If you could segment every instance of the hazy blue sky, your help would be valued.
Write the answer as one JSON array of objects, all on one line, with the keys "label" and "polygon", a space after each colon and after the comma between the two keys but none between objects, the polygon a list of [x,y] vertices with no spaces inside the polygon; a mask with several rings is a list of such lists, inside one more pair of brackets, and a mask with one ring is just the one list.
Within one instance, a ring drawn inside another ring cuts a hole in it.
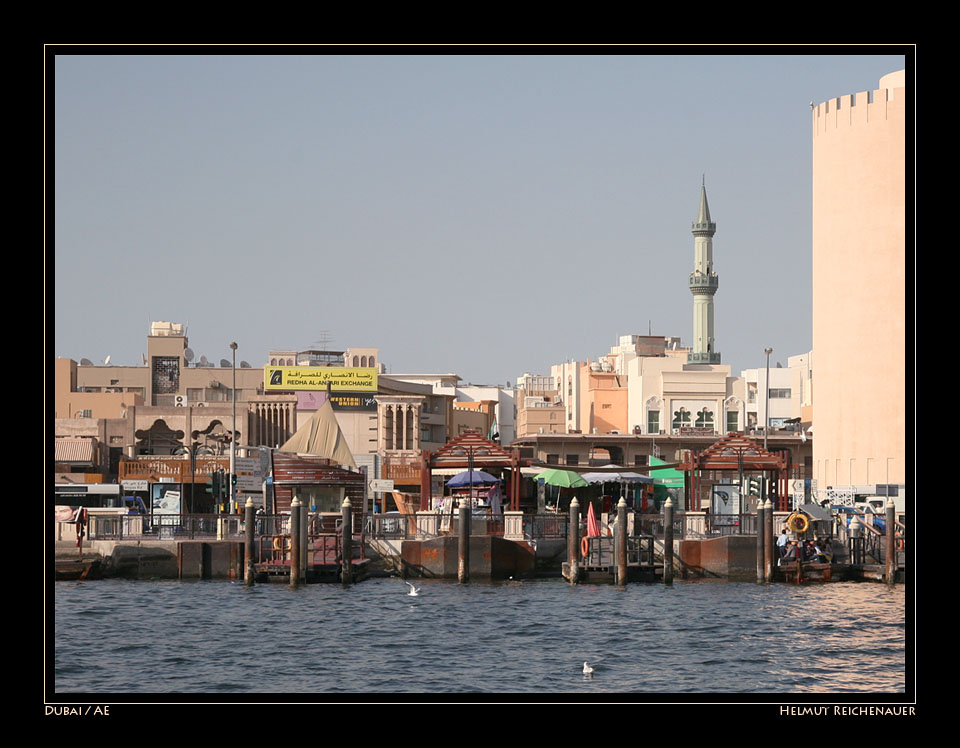
[{"label": "hazy blue sky", "polygon": [[674,335],[691,342],[693,298],[687,286],[695,246],[689,225],[695,219],[703,174],[716,227],[714,257],[720,285],[716,298],[715,346],[734,371],[763,365],[763,347],[774,347],[773,362],[811,349],[811,102],[875,88],[881,76],[904,67],[903,56],[608,55],[159,56],[57,56],[54,67],[54,355],[138,366],[152,319],[187,323],[190,348],[214,362],[230,357],[229,342],[238,342],[238,358],[262,367],[270,348],[307,349],[327,335],[335,348],[377,346],[391,373],[456,373],[470,383],[513,383],[522,372],[547,373],[551,363],[603,356],[623,333]]}]

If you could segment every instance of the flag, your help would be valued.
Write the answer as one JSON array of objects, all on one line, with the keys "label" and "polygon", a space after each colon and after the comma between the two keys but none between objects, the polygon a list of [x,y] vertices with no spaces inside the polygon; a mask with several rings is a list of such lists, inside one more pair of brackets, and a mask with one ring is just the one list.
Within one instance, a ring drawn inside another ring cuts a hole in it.
[{"label": "flag", "polygon": [[500,437],[496,419],[495,417],[490,428],[488,435],[488,440],[498,440]]}]

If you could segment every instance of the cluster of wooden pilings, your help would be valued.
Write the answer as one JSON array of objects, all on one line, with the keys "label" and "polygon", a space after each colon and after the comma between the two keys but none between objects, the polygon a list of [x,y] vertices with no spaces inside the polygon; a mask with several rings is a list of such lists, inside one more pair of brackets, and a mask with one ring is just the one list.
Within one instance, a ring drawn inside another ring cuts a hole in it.
[{"label": "cluster of wooden pilings", "polygon": [[[568,529],[567,563],[565,576],[571,584],[576,584],[581,580],[580,549],[580,508],[578,500],[574,497],[571,501]],[[628,509],[625,499],[621,498],[617,506],[615,571],[614,582],[621,587],[627,584],[628,576],[627,545],[627,515]],[[670,586],[673,581],[673,552],[674,548],[673,515],[673,502],[668,498],[664,505],[664,548],[663,583]]]},{"label": "cluster of wooden pilings", "polygon": [[[757,583],[769,583],[774,581],[774,570],[778,557],[776,550],[774,535],[774,508],[771,499],[759,503],[757,510]],[[896,538],[895,529],[896,513],[894,501],[890,499],[886,505],[885,544],[885,560],[884,581],[891,586],[896,583]],[[801,553],[797,556],[795,578],[798,584],[804,580],[803,568],[804,561]]]},{"label": "cluster of wooden pilings", "polygon": [[[301,527],[306,527],[307,517],[307,506],[294,497],[291,505],[290,524],[290,568],[289,583],[291,587],[297,587],[305,581],[306,571],[302,563],[303,538],[305,533],[301,533]],[[353,581],[353,545],[353,523],[352,504],[348,498],[342,502],[341,579],[343,586],[349,586]],[[255,555],[255,508],[252,499],[248,499],[245,508],[244,586],[253,586],[256,576]]]}]

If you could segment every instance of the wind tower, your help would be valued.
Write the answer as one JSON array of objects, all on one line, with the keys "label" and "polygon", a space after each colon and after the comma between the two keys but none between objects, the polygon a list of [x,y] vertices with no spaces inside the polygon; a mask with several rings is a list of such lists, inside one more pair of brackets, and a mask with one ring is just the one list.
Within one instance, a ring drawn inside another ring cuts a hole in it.
[{"label": "wind tower", "polygon": [[695,239],[695,254],[694,271],[690,274],[689,287],[694,298],[693,321],[693,343],[692,350],[688,355],[687,362],[691,364],[719,364],[721,360],[720,354],[715,351],[714,328],[714,310],[713,299],[718,287],[718,277],[713,268],[712,241],[717,225],[711,221],[704,181],[702,185],[697,219],[692,225],[692,232]]}]

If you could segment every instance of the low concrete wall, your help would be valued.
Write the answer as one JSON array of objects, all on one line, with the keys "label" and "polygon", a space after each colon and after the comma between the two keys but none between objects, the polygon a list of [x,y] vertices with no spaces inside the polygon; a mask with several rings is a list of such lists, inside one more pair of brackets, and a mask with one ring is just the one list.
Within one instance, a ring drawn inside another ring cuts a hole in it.
[{"label": "low concrete wall", "polygon": [[[83,558],[87,560],[100,558],[102,576],[136,579],[232,579],[242,578],[243,558],[243,543],[236,541],[198,541],[129,540],[119,541],[96,540],[84,542]],[[74,543],[60,541],[56,545],[56,559],[79,558],[79,551]]]},{"label": "low concrete wall", "polygon": [[[514,542],[495,536],[471,536],[469,547],[469,578],[474,579],[532,576],[536,574],[536,548],[525,542]],[[423,541],[403,541],[401,549],[401,558],[404,572],[418,576],[453,579],[458,578],[459,538],[455,536],[447,536]]]},{"label": "low concrete wall", "polygon": [[698,575],[731,578],[756,578],[756,535],[734,535],[716,538],[680,541],[678,557],[684,573]]}]

